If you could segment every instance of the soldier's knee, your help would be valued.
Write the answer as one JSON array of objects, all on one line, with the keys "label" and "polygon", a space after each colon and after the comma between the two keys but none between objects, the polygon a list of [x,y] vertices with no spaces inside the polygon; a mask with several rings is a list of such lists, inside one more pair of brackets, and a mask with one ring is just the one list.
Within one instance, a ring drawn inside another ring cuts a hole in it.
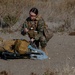
[{"label": "soldier's knee", "polygon": [[46,41],[46,39],[43,35],[41,38],[40,36],[40,40],[41,42]]},{"label": "soldier's knee", "polygon": [[41,47],[46,47],[47,43],[46,38],[45,37],[41,37],[40,39],[40,43]]}]

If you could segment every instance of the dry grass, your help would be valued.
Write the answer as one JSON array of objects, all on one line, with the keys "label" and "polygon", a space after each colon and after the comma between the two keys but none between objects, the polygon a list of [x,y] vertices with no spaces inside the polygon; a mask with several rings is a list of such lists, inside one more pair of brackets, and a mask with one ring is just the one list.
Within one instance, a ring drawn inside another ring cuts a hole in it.
[{"label": "dry grass", "polygon": [[17,24],[22,24],[25,20],[28,15],[29,10],[33,7],[37,7],[39,9],[40,13],[44,18],[46,21],[55,22],[57,22],[58,23],[63,21],[64,22],[64,26],[67,30],[71,25],[72,24],[73,24],[75,17],[75,13],[74,15],[75,11],[74,8],[75,10],[75,0],[55,0],[57,1],[53,0],[0,0],[0,14],[1,18],[4,18],[9,15],[14,17],[14,15],[16,19],[19,19],[17,20],[13,23],[11,24],[12,23],[8,23],[12,25],[10,26],[15,25],[15,22],[20,22]]},{"label": "dry grass", "polygon": [[[73,17],[75,16],[74,14],[75,0],[62,0],[58,1],[60,0],[55,1],[51,0],[0,0],[0,15],[3,17],[8,14],[14,15],[17,16],[21,16],[19,15],[23,12],[23,8],[26,12],[27,11],[32,7],[34,6],[38,8],[39,8],[39,9],[42,15],[43,14],[47,16],[46,18],[48,18],[49,14],[51,16],[49,17],[54,17],[54,18],[58,16],[61,16],[64,20],[63,15],[65,15],[64,18],[66,15],[66,14]],[[28,14],[27,12],[26,14]],[[73,15],[70,15],[71,14]]]}]

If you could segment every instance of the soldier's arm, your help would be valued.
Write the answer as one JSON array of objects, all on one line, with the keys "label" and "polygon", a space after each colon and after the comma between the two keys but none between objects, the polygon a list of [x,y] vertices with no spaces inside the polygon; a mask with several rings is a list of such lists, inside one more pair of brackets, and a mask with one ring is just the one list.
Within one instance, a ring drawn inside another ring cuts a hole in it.
[{"label": "soldier's arm", "polygon": [[35,36],[35,39],[38,40],[39,38],[39,37],[43,36],[43,31],[45,23],[45,22],[42,17],[38,22],[37,26],[38,24],[37,29],[38,35]]},{"label": "soldier's arm", "polygon": [[27,22],[26,20],[23,24],[23,27],[22,28],[24,32],[28,32],[28,27]]},{"label": "soldier's arm", "polygon": [[24,31],[27,32],[28,32],[28,28],[27,21],[23,24],[24,28]]},{"label": "soldier's arm", "polygon": [[26,34],[28,31],[27,27],[27,23],[25,21],[22,26],[21,33],[22,35],[26,35]]},{"label": "soldier's arm", "polygon": [[43,18],[41,18],[38,22],[38,32],[39,34],[43,34],[43,30],[44,28],[45,22]]}]

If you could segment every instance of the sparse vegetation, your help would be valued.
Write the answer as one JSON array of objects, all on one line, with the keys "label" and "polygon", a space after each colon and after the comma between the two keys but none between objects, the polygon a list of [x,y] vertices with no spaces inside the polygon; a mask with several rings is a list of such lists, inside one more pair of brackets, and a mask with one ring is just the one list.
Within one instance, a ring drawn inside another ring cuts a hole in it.
[{"label": "sparse vegetation", "polygon": [[[56,33],[57,32],[61,32],[68,31],[70,28],[71,30],[71,25],[73,25],[75,25],[75,22],[74,23],[75,19],[75,0],[0,0],[0,18],[1,22],[0,23],[0,27],[4,28],[1,30],[0,31],[0,32],[5,33],[7,32],[12,33],[14,30],[9,27],[11,27],[15,25],[15,26],[18,25],[18,26],[22,25],[26,18],[27,18],[29,11],[32,7],[36,7],[38,8],[40,13],[43,17],[46,20],[44,21],[48,21],[52,23],[54,23],[52,22],[59,24],[59,22],[64,22],[64,24],[63,24],[57,28],[55,28]],[[45,75],[75,75],[75,69],[74,67],[70,68],[67,66],[68,67],[64,67],[62,70],[54,71],[47,70],[42,74]],[[5,71],[1,71],[0,74],[1,75],[9,75],[9,72]],[[75,35],[75,28],[74,28],[75,26],[73,28],[73,30],[74,32],[70,32],[69,35],[71,36]],[[37,75],[37,74],[33,72],[29,75]]]},{"label": "sparse vegetation", "polygon": [[14,16],[10,15],[6,15],[3,19],[6,24],[11,27],[12,26],[16,23],[18,19]]},{"label": "sparse vegetation", "polygon": [[[21,21],[25,21],[24,20],[27,16],[28,15],[28,11],[29,11],[31,7],[37,7],[42,15],[45,15],[43,16],[46,21],[55,22],[59,23],[59,21],[61,21],[65,22],[64,28],[65,27],[66,28],[71,26],[71,22],[73,25],[72,21],[73,22],[75,18],[75,13],[74,15],[75,11],[74,9],[75,7],[75,0],[61,0],[59,1],[55,0],[57,1],[49,0],[4,0],[0,1],[0,15],[4,20],[7,24],[11,24],[8,26],[11,26],[15,24],[17,21],[18,23],[20,18]],[[20,17],[23,16],[25,17]]]}]

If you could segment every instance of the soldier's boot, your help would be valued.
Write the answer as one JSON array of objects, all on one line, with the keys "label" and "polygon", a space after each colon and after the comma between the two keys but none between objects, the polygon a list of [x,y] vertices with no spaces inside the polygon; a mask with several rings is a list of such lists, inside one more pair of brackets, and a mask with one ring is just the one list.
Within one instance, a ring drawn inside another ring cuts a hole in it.
[{"label": "soldier's boot", "polygon": [[41,51],[42,49],[46,54],[47,56],[48,54],[48,53],[46,49],[46,47],[41,47]]}]

